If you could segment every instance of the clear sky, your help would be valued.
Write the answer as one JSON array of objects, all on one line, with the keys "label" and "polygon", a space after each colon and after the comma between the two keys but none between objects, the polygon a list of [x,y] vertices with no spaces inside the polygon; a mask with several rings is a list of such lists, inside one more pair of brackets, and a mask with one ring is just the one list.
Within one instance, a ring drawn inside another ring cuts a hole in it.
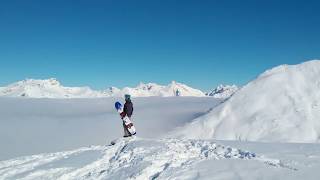
[{"label": "clear sky", "polygon": [[313,59],[320,59],[320,1],[306,0],[297,1],[263,0],[204,0],[198,1],[174,0],[35,0],[0,0],[0,86],[27,78],[47,78],[54,77],[61,81],[65,86],[79,86],[88,85],[95,89],[101,89],[111,86],[134,86],[141,82],[153,82],[165,84],[175,80],[203,90],[208,90],[221,83],[242,85],[251,80],[268,68],[281,64],[294,64]]}]

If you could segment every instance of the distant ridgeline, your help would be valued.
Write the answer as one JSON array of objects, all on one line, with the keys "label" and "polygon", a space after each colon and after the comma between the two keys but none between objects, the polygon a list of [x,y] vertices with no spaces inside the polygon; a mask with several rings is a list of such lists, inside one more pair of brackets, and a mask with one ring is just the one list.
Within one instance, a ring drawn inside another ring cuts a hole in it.
[{"label": "distant ridgeline", "polygon": [[179,96],[193,96],[195,97],[212,96],[216,98],[226,98],[233,94],[237,90],[237,86],[223,86],[221,85],[209,93],[205,93],[200,90],[192,88],[184,84],[173,81],[169,84],[165,86],[152,83],[146,83],[148,84],[140,83],[136,88],[127,87],[120,89],[115,87],[111,87],[105,90],[100,91],[94,90],[89,87],[65,87],[56,79],[53,78],[44,80],[34,79],[28,79],[11,84],[5,87],[0,87],[0,96],[9,97],[18,97],[41,98],[88,98],[111,97],[121,97],[125,94],[130,94],[134,97],[141,97],[158,96],[162,97]]}]

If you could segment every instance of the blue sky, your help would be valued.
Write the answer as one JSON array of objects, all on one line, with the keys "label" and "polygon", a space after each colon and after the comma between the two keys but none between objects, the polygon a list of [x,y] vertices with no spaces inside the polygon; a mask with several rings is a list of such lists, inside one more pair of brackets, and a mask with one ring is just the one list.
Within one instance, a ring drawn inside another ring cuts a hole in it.
[{"label": "blue sky", "polygon": [[320,3],[312,0],[304,1],[253,0],[202,1],[146,0],[90,0],[57,0],[53,1],[33,0],[24,1],[2,0],[0,6],[0,86],[19,80],[27,78],[46,78],[55,77],[67,86],[80,86],[87,85],[97,89],[102,89],[109,86],[134,86],[141,82],[153,82],[165,84],[175,80],[203,90],[208,90],[221,83],[242,85],[251,80],[266,69],[281,64],[296,64],[307,60],[320,58]]}]

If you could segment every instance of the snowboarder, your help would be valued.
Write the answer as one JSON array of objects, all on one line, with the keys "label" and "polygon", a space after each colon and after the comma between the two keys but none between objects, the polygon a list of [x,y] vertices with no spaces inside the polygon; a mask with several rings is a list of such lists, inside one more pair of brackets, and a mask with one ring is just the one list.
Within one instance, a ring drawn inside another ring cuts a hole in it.
[{"label": "snowboarder", "polygon": [[[125,97],[125,102],[123,110],[124,111],[120,114],[122,118],[125,118],[127,116],[131,121],[131,117],[133,113],[133,104],[131,100],[131,96],[128,94],[126,94]],[[124,134],[123,138],[124,137],[129,137],[136,134],[135,132],[135,134],[131,134],[128,130],[128,129],[125,124],[125,122],[123,122]]]},{"label": "snowboarder", "polygon": [[178,88],[175,93],[175,96],[179,97],[181,94]]}]

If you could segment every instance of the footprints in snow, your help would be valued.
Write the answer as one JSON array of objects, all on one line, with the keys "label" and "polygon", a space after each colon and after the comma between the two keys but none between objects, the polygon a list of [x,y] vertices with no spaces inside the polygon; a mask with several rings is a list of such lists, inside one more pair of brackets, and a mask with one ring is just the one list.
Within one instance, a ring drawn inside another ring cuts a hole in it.
[{"label": "footprints in snow", "polygon": [[197,162],[208,159],[232,159],[255,160],[260,161],[265,164],[275,167],[287,168],[291,170],[296,170],[296,169],[282,163],[282,161],[263,158],[258,156],[254,153],[220,145],[213,142],[200,140],[189,140],[167,139],[162,140],[141,140],[132,142],[117,142],[115,146],[111,147],[118,149],[113,156],[108,159],[109,165],[99,170],[98,177],[112,177],[112,174],[118,174],[121,172],[126,171],[125,168],[133,168],[138,170],[133,171],[129,171],[133,174],[126,174],[131,179],[156,179],[168,171],[175,171],[182,168],[186,168]]}]

